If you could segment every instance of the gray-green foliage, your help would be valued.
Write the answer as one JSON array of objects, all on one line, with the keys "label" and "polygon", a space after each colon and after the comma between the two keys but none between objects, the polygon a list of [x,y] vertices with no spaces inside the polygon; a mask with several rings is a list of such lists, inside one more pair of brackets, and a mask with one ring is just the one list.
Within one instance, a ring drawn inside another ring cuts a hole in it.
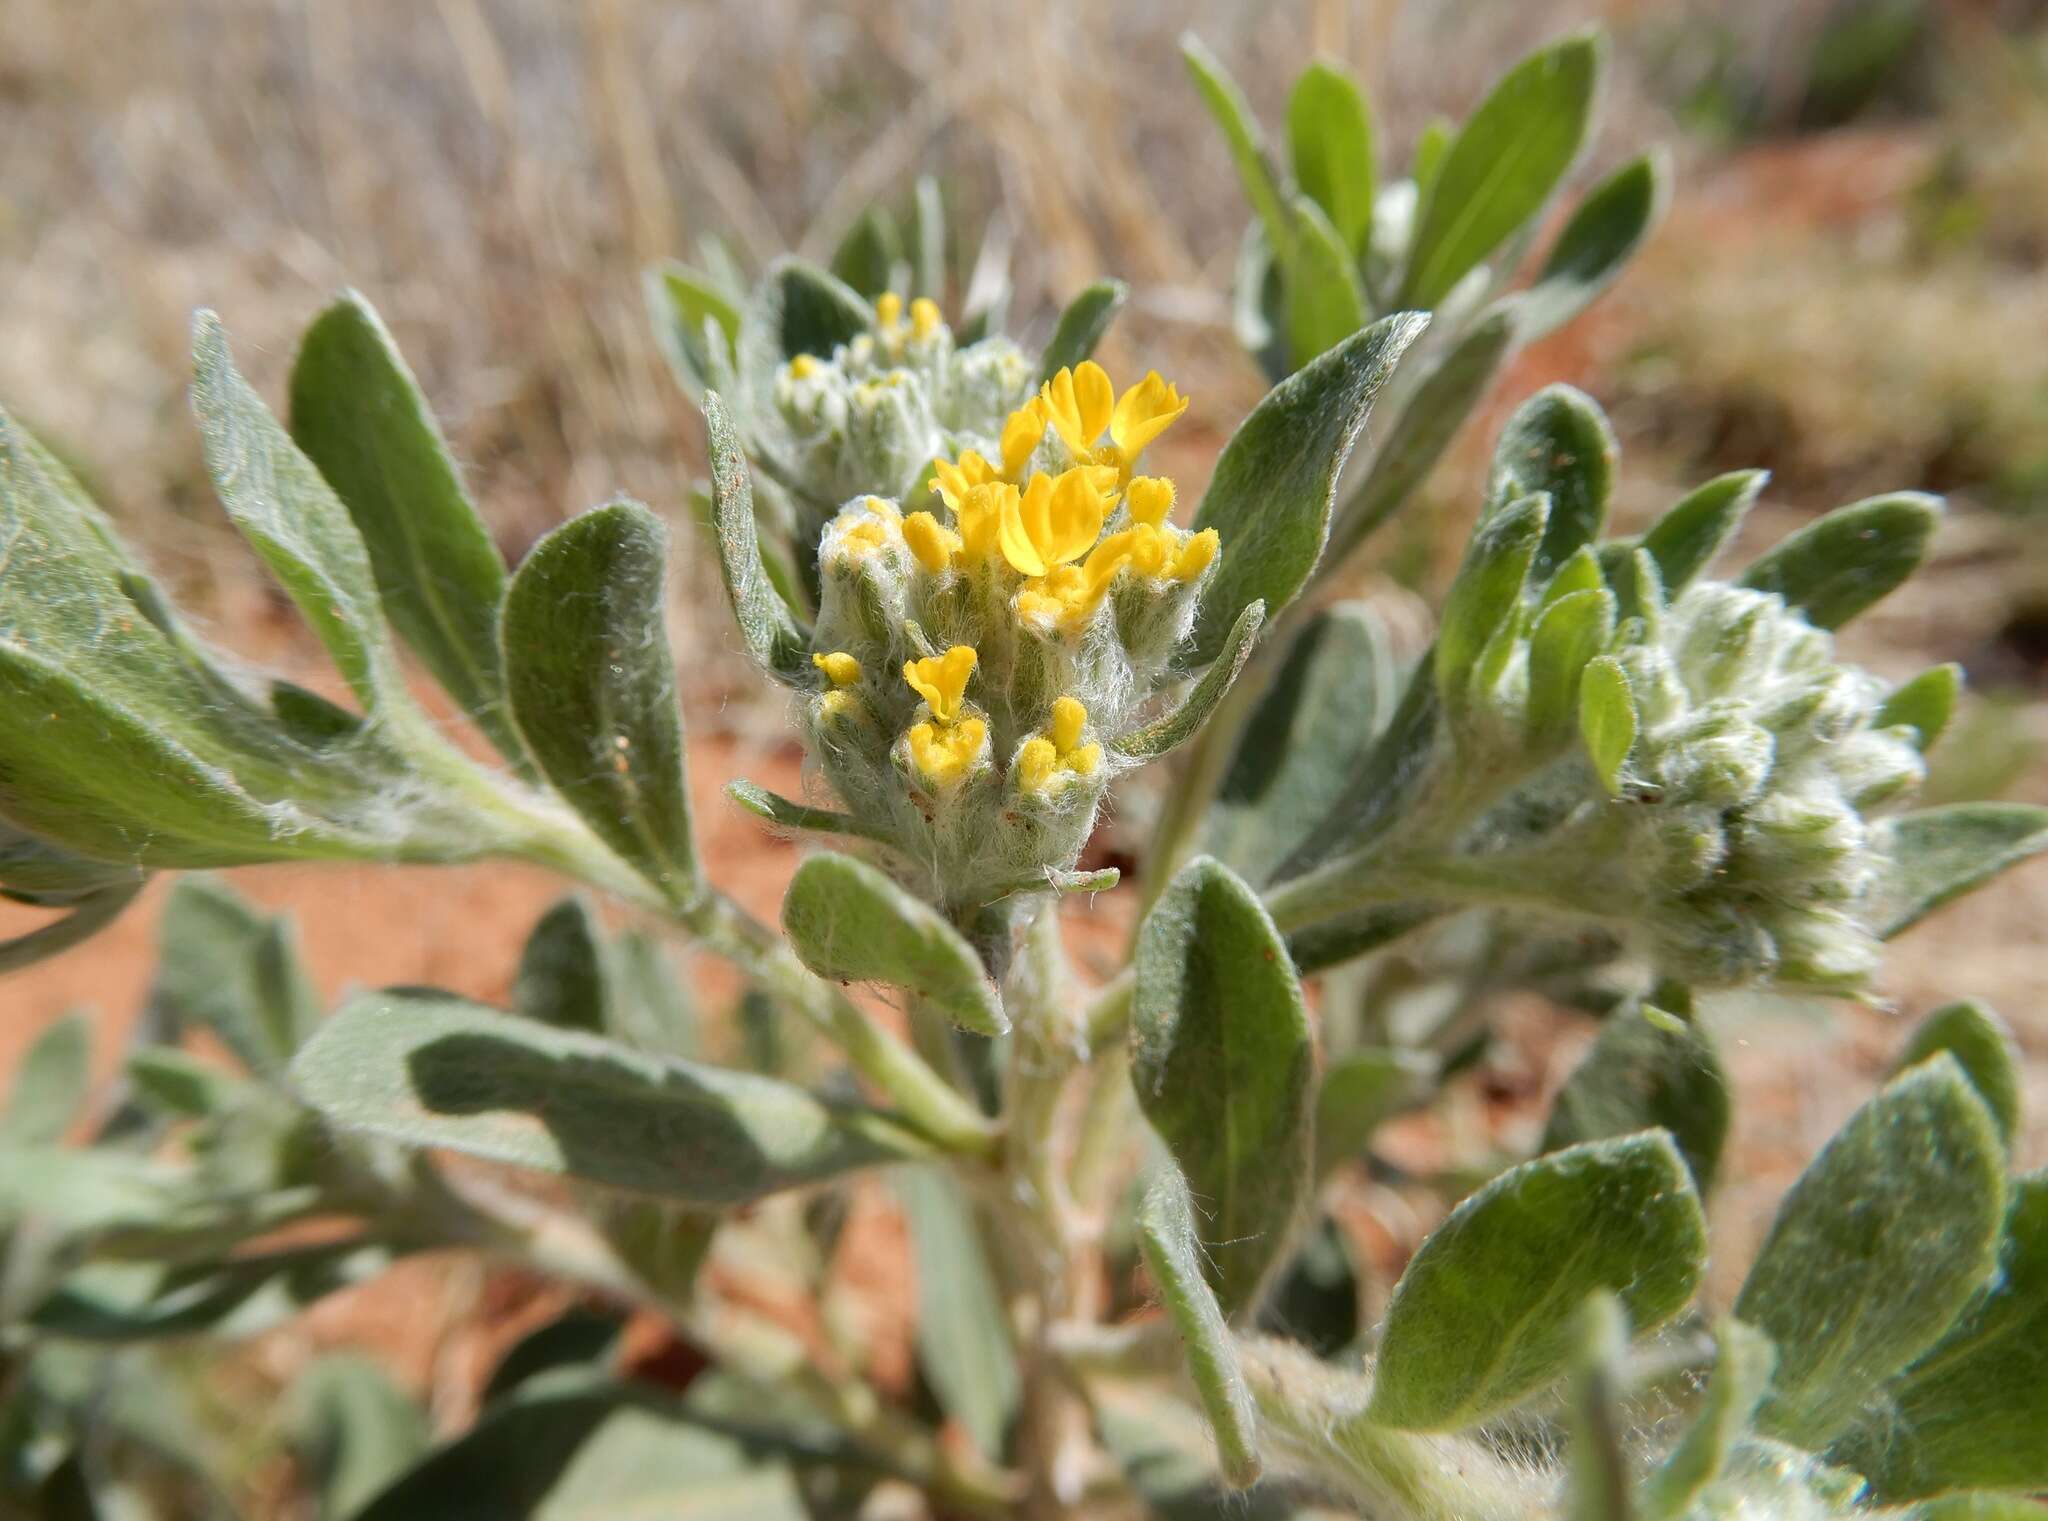
[{"label": "gray-green foliage", "polygon": [[[125,1517],[166,1485],[205,1496],[224,1455],[185,1415],[194,1343],[254,1335],[418,1252],[470,1251],[570,1285],[574,1305],[503,1358],[468,1430],[432,1432],[412,1397],[360,1359],[319,1361],[248,1439],[294,1455],[303,1511],[331,1518],[892,1515],[908,1487],[937,1515],[1132,1514],[1458,1521],[1700,1521],[1721,1515],[1995,1517],[2047,1481],[2043,1180],[2006,1174],[2028,1143],[2012,1039],[1971,999],[1936,1008],[1900,1043],[1894,1074],[1794,1184],[1710,1352],[1698,1292],[1735,1095],[1716,1052],[1717,987],[1872,998],[1885,939],[2048,844],[2048,811],[2015,802],[1904,808],[1959,700],[1951,665],[1894,686],[1841,660],[1832,635],[1912,574],[1940,523],[1932,498],[1882,496],[1829,513],[1730,575],[1715,569],[1765,480],[1724,474],[1624,538],[1610,532],[1619,451],[1592,398],[1552,386],[1509,417],[1432,644],[1370,603],[1320,604],[1321,585],[1421,487],[1517,345],[1574,316],[1621,269],[1659,212],[1662,161],[1629,161],[1576,203],[1523,289],[1505,288],[1587,139],[1603,50],[1574,36],[1516,65],[1460,128],[1432,126],[1405,173],[1383,164],[1365,91],[1331,62],[1295,82],[1277,155],[1216,58],[1187,54],[1253,202],[1237,315],[1277,383],[1230,438],[1189,531],[1139,454],[1184,400],[1156,375],[1118,389],[1090,357],[1129,292],[1103,279],[1015,342],[991,258],[956,269],[938,182],[853,213],[750,277],[717,241],[648,280],[661,340],[709,426],[710,487],[676,491],[710,541],[742,651],[780,686],[811,768],[801,801],[740,781],[725,798],[782,833],[833,842],[799,863],[772,926],[722,891],[691,818],[682,706],[664,518],[623,500],[568,519],[509,573],[391,336],[361,296],[343,295],[299,345],[287,430],[235,369],[217,321],[199,322],[194,399],[217,492],[335,665],[301,686],[225,660],[191,629],[51,451],[0,418],[0,891],[60,917],[0,945],[0,969],[59,953],[105,927],[157,871],[293,860],[512,861],[569,879],[490,1005],[429,988],[350,989],[328,1013],[291,925],[210,876],[170,887],[151,1005],[103,1092],[82,1017],[43,1032],[0,1108],[0,1511]],[[1392,1129],[1483,1060],[1506,1001],[1595,1012],[1605,1021],[1523,1156],[1438,1126],[1440,1160]],[[896,1341],[859,1284],[880,1266],[915,1281],[909,1388],[886,1379]],[[1426,1228],[1397,1284],[1355,1211],[1398,1195]],[[1142,884],[1128,955],[1067,932],[1126,873]],[[682,1396],[626,1365],[656,1324],[689,1352]],[[428,719],[401,645],[499,755]],[[1133,859],[1101,865],[1095,824],[1111,804]],[[1156,830],[1133,773],[1172,758]]]}]

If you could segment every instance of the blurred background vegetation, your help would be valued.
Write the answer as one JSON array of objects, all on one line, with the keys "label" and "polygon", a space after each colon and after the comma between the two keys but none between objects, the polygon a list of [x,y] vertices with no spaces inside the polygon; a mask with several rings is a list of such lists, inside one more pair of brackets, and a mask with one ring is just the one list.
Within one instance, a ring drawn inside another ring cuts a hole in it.
[{"label": "blurred background vegetation", "polygon": [[[825,258],[867,203],[937,174],[958,237],[991,228],[1018,281],[1012,327],[1041,339],[1064,298],[1105,273],[1135,289],[1101,356],[1119,376],[1155,365],[1196,398],[1164,464],[1196,495],[1223,438],[1264,386],[1231,334],[1228,291],[1245,209],[1224,149],[1185,78],[1176,38],[1194,28],[1277,124],[1288,81],[1316,51],[1342,58],[1369,87],[1388,158],[1401,162],[1433,116],[1463,116],[1502,69],[1549,36],[1599,22],[1615,44],[1610,86],[1582,183],[1656,142],[1673,151],[1677,194],[1660,234],[1598,306],[1518,359],[1481,420],[1357,583],[1419,622],[1465,536],[1494,427],[1516,398],[1560,378],[1608,406],[1622,438],[1621,530],[1708,473],[1759,464],[1775,473],[1749,547],[1869,491],[1919,486],[1951,497],[1931,568],[1856,628],[1850,652],[1894,678],[1946,659],[1966,665],[1975,695],[1931,782],[1929,802],[2048,793],[2048,4],[1989,0],[1205,0],[991,6],[935,0],[584,0],[0,0],[0,399],[71,461],[219,639],[317,683],[314,651],[217,512],[184,407],[190,310],[220,308],[254,383],[277,398],[299,330],[337,286],[364,289],[420,374],[508,556],[564,517],[623,489],[678,524],[677,633],[713,870],[771,909],[791,857],[715,801],[725,776],[797,768],[782,709],[741,662],[683,504],[703,466],[700,423],[664,369],[642,306],[640,271],[715,232],[752,261],[789,246]],[[262,902],[299,909],[324,983],[425,981],[502,999],[520,940],[553,887],[512,873],[265,872],[243,883]],[[382,1292],[369,1323],[350,1295],[212,1376],[206,1421],[231,1435],[315,1345],[374,1344],[452,1419],[505,1337],[561,1307],[536,1288],[444,1263]],[[2048,1091],[2047,861],[1897,945],[1884,990],[1911,1011],[1966,993],[1996,1002],[2018,1025],[2037,1113]],[[1745,1097],[1745,1159],[1716,1213],[1754,1220],[1880,1066],[1895,1036],[1875,1017],[1793,1022],[1795,1036],[1734,1061]],[[81,999],[106,1009],[105,1067],[150,975],[153,927],[138,913],[89,951],[10,982],[0,1070],[38,1026]],[[1506,1010],[1507,1039],[1434,1133],[1528,1122],[1575,1054],[1540,1016]],[[254,1498],[276,1477],[273,1445],[247,1438]],[[1400,1210],[1378,1199],[1396,1253]]]}]

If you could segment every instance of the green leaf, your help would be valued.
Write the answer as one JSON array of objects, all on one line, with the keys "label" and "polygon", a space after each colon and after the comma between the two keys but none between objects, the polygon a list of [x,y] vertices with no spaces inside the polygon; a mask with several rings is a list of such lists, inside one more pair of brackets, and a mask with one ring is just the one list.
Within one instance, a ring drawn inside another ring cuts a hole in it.
[{"label": "green leaf", "polygon": [[1531,55],[1505,74],[1453,140],[1429,181],[1399,299],[1400,307],[1434,308],[1466,274],[1495,251],[1538,213],[1576,158],[1586,135],[1602,61],[1598,37],[1582,33]]},{"label": "green leaf", "polygon": [[974,949],[940,912],[908,892],[879,869],[844,855],[825,853],[806,857],[793,877],[781,911],[783,929],[798,957],[817,975],[835,981],[879,981],[906,989],[943,1010],[957,1025],[987,1036],[1001,1035],[1010,1028],[998,994]]},{"label": "green leaf", "polygon": [[296,1090],[332,1123],[418,1146],[434,1146],[694,1205],[730,1205],[887,1158],[922,1155],[922,1145],[884,1116],[853,1106],[830,1104],[779,1080],[647,1056],[600,1038],[517,1020],[446,994],[388,992],[357,997],[327,1021],[291,1067]]},{"label": "green leaf", "polygon": [[459,471],[414,377],[375,311],[361,295],[349,291],[325,310],[303,336],[289,387],[291,436],[339,497],[366,546],[384,615],[435,677],[506,757],[523,762],[523,752],[506,714],[496,635],[498,610],[508,578],[499,552],[464,489]]},{"label": "green leaf", "polygon": [[1671,1133],[1701,1195],[1711,1188],[1730,1122],[1728,1080],[1713,1044],[1699,1025],[1678,1020],[1676,1028],[1654,1023],[1633,1007],[1610,1013],[1595,1044],[1558,1093],[1540,1146],[1545,1151],[1659,1127]]},{"label": "green leaf", "polygon": [[536,924],[523,947],[512,990],[512,1005],[517,1012],[558,1028],[603,1033],[616,1026],[606,940],[592,904],[580,894],[570,894],[553,904]]},{"label": "green leaf", "polygon": [[1007,1432],[1018,1411],[1021,1385],[1007,1324],[1008,1312],[975,1225],[971,1201],[951,1174],[929,1167],[898,1169],[894,1182],[908,1219],[915,1268],[918,1304],[916,1343],[920,1362],[944,1410],[961,1423],[983,1457],[1000,1462]]},{"label": "green leaf", "polygon": [[1780,1355],[1772,1391],[1759,1424],[1764,1434],[1814,1448],[1842,1430],[1875,1386],[1933,1345],[1993,1269],[2005,1199],[2003,1154],[1989,1112],[1952,1058],[1941,1055],[1898,1078],[1856,1112],[1800,1177],[1782,1204],[1733,1309],[1736,1316],[1770,1336]]},{"label": "green leaf", "polygon": [[1292,229],[1284,186],[1249,104],[1237,82],[1192,31],[1181,36],[1182,56],[1197,90],[1222,132],[1246,195],[1273,249],[1283,251],[1288,247]]},{"label": "green leaf", "polygon": [[146,1046],[129,1053],[125,1070],[139,1097],[146,1104],[179,1116],[199,1118],[221,1113],[237,1103],[248,1087],[246,1081],[171,1046]]},{"label": "green leaf", "polygon": [[1307,196],[1295,195],[1290,203],[1294,231],[1284,266],[1284,290],[1290,363],[1297,370],[1360,329],[1367,319],[1368,309],[1352,252],[1320,207]]},{"label": "green leaf", "polygon": [[1357,772],[1393,701],[1398,680],[1385,628],[1367,603],[1341,603],[1315,616],[1296,639],[1244,729],[1207,820],[1203,848],[1253,884],[1264,884],[1281,861],[1322,822]]},{"label": "green leaf", "polygon": [[1503,428],[1494,452],[1488,489],[1489,511],[1543,492],[1551,502],[1545,533],[1532,565],[1531,578],[1537,584],[1546,584],[1561,565],[1581,548],[1596,542],[1604,528],[1619,449],[1604,413],[1590,397],[1568,385],[1549,385],[1519,406]]},{"label": "green leaf", "polygon": [[1916,1504],[1900,1512],[1905,1521],[2048,1521],[2048,1504],[2018,1496],[1979,1491],[1950,1494]]},{"label": "green leaf", "polygon": [[1738,1442],[1747,1436],[1754,1414],[1766,1394],[1775,1362],[1775,1352],[1768,1338],[1739,1320],[1728,1318],[1716,1325],[1716,1363],[1699,1408],[1674,1450],[1643,1480],[1638,1507],[1645,1521],[1673,1521],[1689,1512],[1706,1487],[1720,1476]]},{"label": "green leaf", "polygon": [[1364,476],[1337,515],[1323,569],[1325,575],[1341,566],[1366,538],[1395,514],[1426,480],[1493,381],[1515,340],[1516,328],[1512,315],[1500,311],[1478,321],[1422,379],[1384,437],[1375,443]]},{"label": "green leaf", "polygon": [[828,833],[872,839],[882,843],[894,843],[884,829],[846,813],[799,803],[746,780],[736,780],[727,784],[726,794],[747,811],[780,828],[794,832]]},{"label": "green leaf", "polygon": [[1915,743],[1922,752],[1930,750],[1946,730],[1960,695],[1964,677],[1960,665],[1949,663],[1932,667],[1894,689],[1885,700],[1872,721],[1874,727],[1908,726],[1915,731]]},{"label": "green leaf", "polygon": [[758,1458],[741,1438],[693,1420],[652,1391],[571,1379],[551,1380],[495,1407],[467,1432],[435,1451],[376,1496],[351,1521],[418,1521],[424,1517],[502,1521],[620,1521],[641,1515],[669,1521],[809,1521],[796,1478],[784,1461]]},{"label": "green leaf", "polygon": [[2019,1134],[2022,1100],[2019,1054],[2010,1030],[1991,1008],[1976,1000],[1961,1000],[1936,1009],[1917,1026],[1895,1065],[1895,1072],[1903,1072],[1945,1052],[1952,1056],[1986,1105],[2008,1152]]},{"label": "green leaf", "polygon": [[1779,595],[1817,628],[1834,629],[1849,621],[1903,583],[1921,563],[1942,513],[1941,499],[1921,493],[1906,492],[1871,498],[1833,510],[1785,539],[1747,568],[1739,585]]},{"label": "green leaf", "polygon": [[79,897],[61,917],[38,928],[0,940],[0,976],[51,958],[76,946],[108,927],[140,895],[141,882],[114,885]]},{"label": "green leaf", "polygon": [[684,775],[684,746],[674,667],[665,625],[666,530],[645,506],[621,500],[571,519],[540,540],[520,566],[506,597],[500,638],[513,717],[542,773],[596,834],[673,903],[687,903],[701,890]]},{"label": "green leaf", "polygon": [[1699,1283],[1706,1256],[1705,1222],[1690,1174],[1668,1135],[1651,1130],[1634,1136],[1584,1143],[1511,1168],[1462,1202],[1421,1247],[1394,1291],[1383,1330],[1376,1386],[1369,1414],[1384,1424],[1409,1429],[1450,1430],[1496,1415],[1557,1379],[1571,1362],[1576,1312],[1589,1294],[1604,1288],[1618,1295],[1632,1325],[1648,1332],[1688,1305]]},{"label": "green leaf", "polygon": [[772,262],[764,276],[763,290],[767,311],[783,360],[806,354],[829,360],[836,348],[871,330],[875,322],[873,307],[843,281],[824,269],[792,256],[784,256]]},{"label": "green leaf", "polygon": [[1353,1051],[1330,1062],[1318,1090],[1315,1125],[1316,1156],[1315,1175],[1318,1180],[1364,1151],[1379,1126],[1426,1096],[1437,1075],[1437,1063],[1425,1053],[1397,1047],[1376,1047]]},{"label": "green leaf", "polygon": [[1146,1195],[1138,1217],[1139,1242],[1145,1263],[1182,1343],[1190,1376],[1212,1429],[1224,1481],[1235,1488],[1244,1488],[1258,1478],[1263,1467],[1258,1448],[1257,1417],[1249,1390],[1238,1367],[1233,1341],[1221,1308],[1205,1274],[1208,1264],[1191,1205],[1187,1183],[1176,1167],[1162,1167]]},{"label": "green leaf", "polygon": [[1410,167],[1410,176],[1417,190],[1418,205],[1426,200],[1451,146],[1456,127],[1445,116],[1430,117],[1418,132]]},{"label": "green leaf", "polygon": [[582,1204],[620,1261],[651,1291],[658,1301],[671,1305],[687,1305],[694,1296],[696,1280],[711,1249],[720,1217],[716,1212],[683,1207],[652,1199],[623,1195],[594,1194],[587,1191]]},{"label": "green leaf", "polygon": [[192,406],[202,434],[207,463],[222,505],[283,585],[359,699],[368,707],[401,692],[369,554],[348,509],[235,368],[218,317],[204,310],[195,318]]},{"label": "green leaf", "polygon": [[1302,1217],[1312,1164],[1313,1043],[1303,996],[1284,945],[1254,892],[1214,859],[1196,858],[1169,883],[1139,930],[1131,1021],[1134,1084],[1141,1107],[1176,1159],[1204,1209],[1200,1232],[1205,1269],[1228,1315],[1254,1309],[1261,1285],[1282,1258]]},{"label": "green leaf", "polygon": [[292,1447],[300,1469],[318,1498],[320,1521],[349,1521],[377,1492],[423,1457],[432,1442],[427,1413],[376,1363],[358,1354],[336,1353],[319,1357],[296,1379],[287,1396]]},{"label": "green leaf", "polygon": [[1148,724],[1117,737],[1110,747],[1122,759],[1141,765],[1160,758],[1195,736],[1241,673],[1265,621],[1265,602],[1256,600],[1242,608],[1223,645],[1203,675],[1179,705]]},{"label": "green leaf", "polygon": [[1934,910],[1976,888],[2008,868],[2048,850],[2048,808],[2019,803],[1959,803],[1923,810],[1898,818],[1893,825],[1890,866],[1874,895],[1869,918],[1885,939],[1894,937]]},{"label": "green leaf", "polygon": [[[714,374],[731,366],[740,329],[740,310],[727,292],[696,272],[670,261],[647,271],[645,289],[658,340],[675,376],[693,400],[700,397]],[[712,363],[711,346],[718,347],[718,365]]]},{"label": "green leaf", "polygon": [[800,627],[782,596],[777,593],[762,561],[750,476],[740,441],[724,404],[715,393],[707,393],[704,404],[715,493],[714,526],[723,580],[742,639],[750,655],[768,672],[793,687],[814,684],[816,674],[809,661],[809,633]]},{"label": "green leaf", "polygon": [[70,1274],[36,1309],[33,1319],[38,1329],[73,1340],[115,1343],[205,1335],[225,1339],[253,1336],[281,1324],[332,1293],[367,1281],[389,1269],[394,1253],[380,1244],[348,1240],[308,1246],[272,1248],[192,1264],[118,1261],[92,1262]]},{"label": "green leaf", "polygon": [[1768,471],[1752,470],[1726,473],[1694,489],[1668,510],[1642,537],[1639,545],[1654,560],[1663,586],[1674,595],[1707,568],[1733,538],[1768,480]]},{"label": "green leaf", "polygon": [[1579,726],[1588,754],[1601,781],[1610,796],[1620,796],[1622,771],[1637,736],[1637,715],[1630,682],[1623,667],[1611,657],[1600,655],[1587,663],[1580,678]]},{"label": "green leaf", "polygon": [[175,1030],[204,1029],[218,1037],[252,1074],[270,1077],[280,1075],[313,1021],[305,1009],[303,973],[278,965],[278,957],[290,958],[288,942],[264,948],[282,930],[219,879],[187,875],[173,885],[164,907],[153,1001]]},{"label": "green leaf", "polygon": [[858,295],[871,301],[890,289],[903,255],[902,239],[894,219],[882,207],[870,206],[857,220],[832,256],[830,272]]},{"label": "green leaf", "polygon": [[1318,58],[1296,80],[1288,100],[1287,119],[1291,161],[1297,184],[1325,212],[1354,264],[1363,258],[1370,243],[1375,195],[1375,171],[1373,129],[1369,108],[1359,83],[1335,61]]},{"label": "green leaf", "polygon": [[1053,334],[1043,352],[1040,365],[1040,383],[1050,380],[1060,369],[1074,367],[1089,359],[1128,298],[1129,288],[1124,282],[1106,278],[1087,286],[1063,309]]},{"label": "green leaf", "polygon": [[1195,528],[1216,528],[1222,540],[1222,559],[1204,587],[1190,660],[1198,665],[1216,658],[1240,612],[1254,600],[1264,600],[1270,615],[1286,605],[1306,582],[1324,548],[1338,478],[1364,425],[1373,400],[1428,319],[1413,313],[1400,313],[1377,321],[1274,387],[1242,423],[1222,453],[1195,519]]},{"label": "green leaf", "polygon": [[1526,341],[1542,336],[1572,320],[1609,286],[1644,243],[1668,200],[1670,167],[1663,153],[1650,153],[1631,160],[1586,194],[1560,233],[1535,281],[1527,290],[1509,297]]},{"label": "green leaf", "polygon": [[1533,751],[1547,751],[1568,740],[1576,732],[1580,702],[1580,681],[1589,660],[1607,647],[1615,627],[1615,598],[1604,588],[1569,593],[1549,603],[1537,620],[1528,645],[1526,726]]},{"label": "green leaf", "polygon": [[2041,1396],[2048,1377],[2048,1173],[2016,1180],[1994,1274],[1989,1283],[1946,1334],[1909,1369],[1880,1386],[1849,1430],[1827,1451],[1828,1460],[1852,1466],[1869,1480],[1878,1499],[1891,1503],[1969,1486],[2032,1492],[2048,1488],[2048,1402]]},{"label": "green leaf", "polygon": [[0,1111],[0,1143],[16,1146],[57,1145],[85,1101],[90,1074],[91,1028],[85,1015],[73,1011],[46,1025],[22,1055],[15,1071],[4,1111]]},{"label": "green leaf", "polygon": [[1462,695],[1481,656],[1498,629],[1519,611],[1525,586],[1537,547],[1544,537],[1551,506],[1547,496],[1537,495],[1502,505],[1475,527],[1461,567],[1447,594],[1435,648],[1434,673],[1446,709],[1456,713],[1462,705]]},{"label": "green leaf", "polygon": [[578,1304],[526,1334],[498,1359],[479,1398],[485,1407],[511,1395],[532,1379],[570,1369],[605,1372],[617,1352],[628,1314],[622,1307],[595,1307]]}]

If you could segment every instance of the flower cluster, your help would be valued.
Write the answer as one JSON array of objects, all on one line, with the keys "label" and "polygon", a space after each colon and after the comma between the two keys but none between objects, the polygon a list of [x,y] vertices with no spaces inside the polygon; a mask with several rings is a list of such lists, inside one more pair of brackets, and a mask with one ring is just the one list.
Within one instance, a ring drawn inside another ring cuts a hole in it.
[{"label": "flower cluster", "polygon": [[1626,858],[1634,861],[1649,898],[1643,921],[1652,927],[1659,963],[1673,974],[1708,986],[1769,981],[1831,992],[1856,992],[1876,970],[1880,950],[1860,912],[1886,865],[1888,826],[1868,811],[1909,794],[1922,780],[1924,765],[1912,729],[1874,727],[1886,689],[1873,675],[1836,662],[1832,639],[1768,593],[1708,581],[1691,587],[1659,614],[1650,637],[1617,653],[1630,679],[1641,727],[1630,761],[1622,814],[1628,820]]},{"label": "flower cluster", "polygon": [[838,346],[829,359],[799,353],[775,370],[763,443],[804,496],[821,503],[839,503],[866,492],[908,498],[934,457],[970,448],[993,449],[995,424],[1030,397],[1035,379],[1031,362],[1008,337],[997,335],[960,347],[933,301],[885,294],[875,303],[874,329]]},{"label": "flower cluster", "polygon": [[[820,601],[812,658],[826,686],[810,700],[807,733],[827,778],[856,817],[927,869],[934,897],[974,902],[1074,865],[1115,766],[1112,740],[1166,679],[1190,627],[1200,587],[1220,548],[1214,530],[1191,533],[1169,522],[1176,492],[1168,479],[1136,473],[1142,452],[1186,410],[1186,399],[1154,372],[1119,395],[1101,366],[1087,362],[1059,372],[1007,413],[980,446],[929,460],[926,489],[908,504],[877,494],[858,495],[826,525],[819,549]],[[921,320],[913,310],[903,345],[915,349]]]}]

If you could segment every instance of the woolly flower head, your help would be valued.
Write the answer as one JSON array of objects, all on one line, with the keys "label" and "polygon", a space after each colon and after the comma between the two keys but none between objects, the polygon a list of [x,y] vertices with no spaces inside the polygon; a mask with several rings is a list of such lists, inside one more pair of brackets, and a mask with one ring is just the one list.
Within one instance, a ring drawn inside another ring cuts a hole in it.
[{"label": "woolly flower head", "polygon": [[1912,729],[1876,727],[1885,689],[1872,675],[1835,661],[1832,639],[1769,594],[1715,582],[1688,588],[1659,618],[1649,638],[1620,652],[1643,726],[1629,761],[1623,808],[1658,958],[1667,971],[1709,986],[1768,981],[1830,992],[1859,991],[1876,969],[1880,947],[1861,914],[1887,863],[1889,827],[1870,812],[1913,791],[1925,770]]},{"label": "woolly flower head", "polygon": [[[1099,364],[1064,369],[987,428],[982,445],[933,456],[918,473],[925,485],[900,504],[883,496],[856,496],[823,528],[813,656],[824,686],[810,701],[809,739],[825,774],[851,813],[925,872],[933,897],[972,901],[1074,866],[1116,765],[1115,737],[1132,726],[1138,709],[1168,679],[1191,626],[1199,590],[1221,549],[1213,529],[1193,534],[1169,521],[1176,494],[1170,480],[1137,473],[1142,452],[1186,410],[1186,398],[1154,372],[1119,395]],[[913,316],[902,344],[909,353],[920,341]]]}]

